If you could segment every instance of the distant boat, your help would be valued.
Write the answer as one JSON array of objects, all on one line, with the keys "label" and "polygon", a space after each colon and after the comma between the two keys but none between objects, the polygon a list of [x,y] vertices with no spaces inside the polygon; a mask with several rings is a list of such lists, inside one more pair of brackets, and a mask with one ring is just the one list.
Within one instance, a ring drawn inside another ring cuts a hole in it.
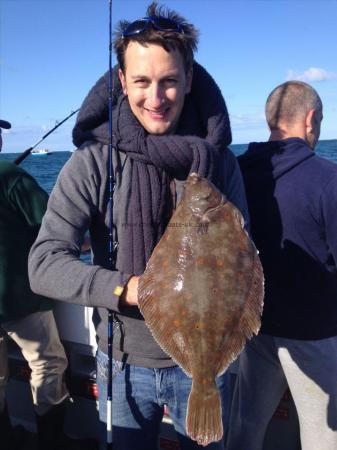
[{"label": "distant boat", "polygon": [[47,149],[35,149],[31,151],[31,154],[34,155],[48,155],[52,153],[53,152],[51,152]]}]

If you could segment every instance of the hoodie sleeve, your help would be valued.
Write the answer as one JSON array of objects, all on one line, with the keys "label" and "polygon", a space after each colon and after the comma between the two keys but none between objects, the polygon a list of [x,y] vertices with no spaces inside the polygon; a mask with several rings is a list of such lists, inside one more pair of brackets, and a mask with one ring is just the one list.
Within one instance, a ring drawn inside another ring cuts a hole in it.
[{"label": "hoodie sleeve", "polygon": [[[80,250],[86,232],[89,228],[94,216],[101,215],[104,222],[104,181],[101,174],[106,172],[100,151],[97,147],[102,144],[93,143],[91,147],[95,147],[93,152],[89,146],[78,150],[73,154],[60,173],[49,200],[47,209],[37,239],[31,249],[29,257],[29,277],[32,290],[41,295],[71,303],[97,307],[105,307],[118,311],[118,301],[122,291],[130,276],[118,271],[112,271],[98,265],[90,265],[80,260]],[[101,259],[99,244],[95,248],[97,259]]]},{"label": "hoodie sleeve", "polygon": [[337,226],[337,209],[335,204],[337,196],[337,170],[335,174],[326,185],[322,192],[321,199],[321,208],[325,234],[328,251],[333,257],[335,268],[337,265],[337,232],[336,234]]},{"label": "hoodie sleeve", "polygon": [[229,149],[226,151],[225,158],[226,175],[227,183],[227,188],[225,193],[229,201],[233,203],[241,212],[245,222],[245,227],[249,232],[250,228],[250,221],[249,216],[248,207],[243,179],[239,165],[237,159],[233,153]]}]

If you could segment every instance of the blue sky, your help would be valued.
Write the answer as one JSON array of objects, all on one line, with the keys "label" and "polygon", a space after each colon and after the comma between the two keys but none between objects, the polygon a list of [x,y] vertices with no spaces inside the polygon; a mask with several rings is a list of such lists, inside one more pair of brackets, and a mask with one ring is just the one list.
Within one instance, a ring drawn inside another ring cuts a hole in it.
[{"label": "blue sky", "polygon": [[[336,52],[337,34],[337,0],[311,0],[294,1],[276,0],[263,1],[191,0],[168,0],[162,3],[171,8],[175,9],[196,25],[200,32],[200,43],[196,59],[207,68],[220,86],[230,112],[234,144],[267,139],[268,133],[264,118],[264,105],[266,98],[272,89],[289,78],[301,79],[310,83],[320,93],[324,106],[324,119],[322,127],[321,139],[337,139],[337,56]],[[108,0],[0,0],[0,117],[12,122],[12,129],[4,133],[4,152],[21,152],[36,142],[51,128],[79,106],[94,83],[108,69]],[[114,24],[121,18],[132,20],[144,16],[149,1],[139,0],[112,0]],[[72,150],[71,131],[75,120],[70,119],[39,146],[55,150]]]}]

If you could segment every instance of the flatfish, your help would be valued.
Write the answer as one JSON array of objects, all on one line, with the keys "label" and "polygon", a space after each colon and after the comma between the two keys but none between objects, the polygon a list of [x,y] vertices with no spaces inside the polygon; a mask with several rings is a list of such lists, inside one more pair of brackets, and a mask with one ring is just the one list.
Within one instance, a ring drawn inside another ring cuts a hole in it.
[{"label": "flatfish", "polygon": [[155,248],[139,281],[139,306],[147,325],[160,346],[192,379],[192,386],[188,401],[186,428],[188,435],[200,445],[205,446],[222,438],[223,432],[220,395],[215,380],[241,352],[247,339],[259,331],[264,295],[264,280],[262,267],[255,247],[244,228],[244,221],[240,211],[208,181],[193,173],[187,179],[181,201],[173,215],[162,238]]}]

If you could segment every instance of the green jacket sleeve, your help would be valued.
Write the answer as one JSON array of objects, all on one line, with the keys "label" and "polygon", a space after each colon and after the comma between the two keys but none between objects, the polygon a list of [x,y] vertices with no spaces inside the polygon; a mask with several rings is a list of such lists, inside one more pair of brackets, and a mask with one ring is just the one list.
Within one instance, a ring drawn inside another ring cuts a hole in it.
[{"label": "green jacket sleeve", "polygon": [[48,195],[38,184],[33,178],[22,171],[18,177],[12,187],[9,193],[9,199],[13,208],[30,227],[38,227],[40,226],[47,207]]}]

